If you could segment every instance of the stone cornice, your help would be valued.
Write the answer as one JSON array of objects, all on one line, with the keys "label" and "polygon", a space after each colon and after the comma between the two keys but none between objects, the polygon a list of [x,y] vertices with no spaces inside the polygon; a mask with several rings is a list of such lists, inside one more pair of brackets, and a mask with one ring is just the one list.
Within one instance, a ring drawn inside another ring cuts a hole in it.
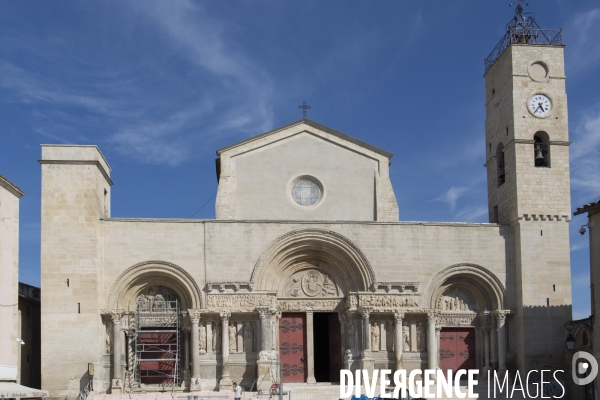
[{"label": "stone cornice", "polygon": [[18,198],[22,197],[24,194],[19,188],[7,179],[7,178],[0,174],[0,186],[3,187]]},{"label": "stone cornice", "polygon": [[70,165],[94,165],[98,168],[109,185],[112,187],[113,183],[107,172],[99,161],[93,160],[38,160],[39,164]]}]

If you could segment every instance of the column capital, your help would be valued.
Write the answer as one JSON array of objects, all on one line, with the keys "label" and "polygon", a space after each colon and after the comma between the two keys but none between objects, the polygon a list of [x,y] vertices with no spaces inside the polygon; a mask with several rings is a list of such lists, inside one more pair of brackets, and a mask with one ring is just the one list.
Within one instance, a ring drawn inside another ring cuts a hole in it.
[{"label": "column capital", "polygon": [[507,315],[511,313],[510,312],[509,310],[496,310],[495,309],[494,314],[496,318],[497,324],[502,324],[505,322],[506,318]]},{"label": "column capital", "polygon": [[274,315],[274,311],[268,306],[258,306],[255,308],[259,315],[259,318],[264,319],[269,319]]},{"label": "column capital", "polygon": [[359,311],[364,319],[369,318],[373,308],[372,306],[361,306],[359,309]]},{"label": "column capital", "polygon": [[101,315],[103,315],[111,318],[111,319],[114,324],[118,323],[120,324],[123,317],[125,313],[125,310],[119,309],[115,309],[117,310],[101,310]]},{"label": "column capital", "polygon": [[394,312],[394,319],[396,323],[401,323],[403,321],[405,314],[406,313],[402,312],[398,311],[399,312]]},{"label": "column capital", "polygon": [[[231,313],[229,312],[220,312],[220,316],[222,320],[226,320],[230,319],[231,315]],[[224,333],[221,334],[224,335]]]},{"label": "column capital", "polygon": [[190,321],[193,323],[199,323],[199,322],[201,318],[201,311],[197,309],[188,309],[187,313],[188,313]]},{"label": "column capital", "polygon": [[429,323],[434,322],[434,324],[437,320],[437,315],[435,310],[430,310],[428,311],[427,312],[427,319]]}]

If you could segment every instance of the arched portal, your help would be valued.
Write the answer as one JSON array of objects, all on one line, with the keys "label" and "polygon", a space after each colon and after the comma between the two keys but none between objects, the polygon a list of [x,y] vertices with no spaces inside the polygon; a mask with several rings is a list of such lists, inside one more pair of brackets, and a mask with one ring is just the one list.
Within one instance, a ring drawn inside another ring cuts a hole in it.
[{"label": "arched portal", "polygon": [[[370,289],[375,281],[375,275],[369,262],[360,249],[350,240],[337,232],[321,229],[299,229],[277,238],[262,254],[256,264],[252,274],[251,281],[255,290],[277,291],[279,296],[286,297],[289,293],[289,286],[282,285],[282,281],[288,283],[298,277],[300,293],[309,297],[317,297],[316,289],[310,289],[308,280],[317,280],[319,285],[327,287],[321,293],[330,294],[336,297],[342,297],[350,291],[365,291]],[[315,270],[320,276],[309,273]]]},{"label": "arched portal", "polygon": [[[134,390],[148,386],[180,386],[182,375],[181,371],[188,368],[187,362],[182,359],[182,328],[184,312],[189,309],[200,308],[202,304],[201,293],[195,281],[186,271],[174,264],[163,261],[145,261],[129,267],[114,281],[107,299],[107,309],[118,318],[113,319],[112,352],[120,352],[121,335],[125,334],[127,361],[127,372],[124,386]],[[120,360],[118,356],[113,363],[114,376],[111,387],[113,391],[118,391],[121,385]],[[125,322],[125,329],[120,329],[121,322]]]},{"label": "arched portal", "polygon": [[310,383],[338,381],[342,364],[342,354],[345,347],[342,341],[342,327],[340,321],[339,306],[344,303],[343,299],[349,292],[363,292],[371,289],[375,281],[375,275],[369,262],[358,246],[341,234],[329,230],[312,228],[292,231],[276,239],[262,254],[256,264],[251,278],[252,290],[276,292],[282,312],[277,322],[278,326],[279,357],[282,361],[282,374],[284,382],[306,382]]}]

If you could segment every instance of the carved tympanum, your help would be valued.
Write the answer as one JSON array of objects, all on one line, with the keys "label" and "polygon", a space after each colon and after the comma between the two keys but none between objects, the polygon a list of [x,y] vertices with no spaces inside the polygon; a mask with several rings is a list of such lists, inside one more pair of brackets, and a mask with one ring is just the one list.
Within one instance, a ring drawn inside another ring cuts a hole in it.
[{"label": "carved tympanum", "polygon": [[315,269],[310,269],[294,273],[286,284],[283,291],[283,296],[292,298],[297,297],[339,297],[339,289],[333,279],[328,275]]},{"label": "carved tympanum", "polygon": [[137,309],[142,309],[158,311],[165,309],[169,309],[175,307],[174,301],[179,300],[177,294],[169,288],[161,285],[157,285],[148,288],[139,295],[136,301]]},{"label": "carved tympanum", "polygon": [[438,308],[443,311],[455,311],[477,312],[477,304],[475,299],[471,293],[461,288],[454,287],[446,290],[439,300],[438,303]]}]

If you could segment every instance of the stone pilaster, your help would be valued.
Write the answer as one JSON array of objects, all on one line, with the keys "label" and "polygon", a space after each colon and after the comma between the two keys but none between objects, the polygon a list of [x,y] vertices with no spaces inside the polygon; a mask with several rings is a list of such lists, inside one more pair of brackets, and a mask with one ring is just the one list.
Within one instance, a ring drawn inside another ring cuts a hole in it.
[{"label": "stone pilaster", "polygon": [[314,335],[313,312],[308,310],[306,313],[306,318],[307,356],[307,384],[316,384],[316,380],[314,374]]}]

